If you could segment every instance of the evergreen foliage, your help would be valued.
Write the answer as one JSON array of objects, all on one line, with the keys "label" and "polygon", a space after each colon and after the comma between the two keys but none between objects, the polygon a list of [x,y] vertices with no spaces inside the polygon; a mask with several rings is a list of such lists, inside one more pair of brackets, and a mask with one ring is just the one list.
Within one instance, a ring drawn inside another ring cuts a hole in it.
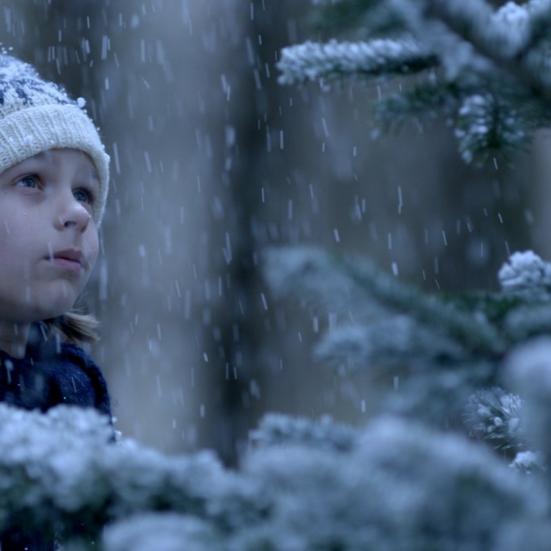
[{"label": "evergreen foliage", "polygon": [[[526,339],[515,340],[504,321],[519,309],[539,308],[546,302],[551,266],[530,252],[513,255],[500,271],[501,291],[489,297],[426,297],[362,262],[339,260],[317,249],[272,249],[265,258],[266,274],[276,296],[304,294],[313,308],[330,309],[336,319],[321,338],[318,354],[331,359],[346,378],[361,372],[374,376],[366,397],[379,400],[378,409],[364,426],[355,428],[332,421],[328,416],[315,420],[268,414],[253,433],[238,470],[226,469],[210,452],[170,458],[121,436],[113,444],[108,419],[94,410],[61,405],[44,414],[0,405],[0,445],[4,451],[0,460],[0,530],[33,530],[56,538],[68,551],[140,549],[247,550],[360,549],[405,550],[450,549],[487,550],[518,549],[519,542],[529,540],[533,550],[546,549],[551,510],[549,471],[551,448],[547,436],[551,415],[551,341],[545,326]],[[399,377],[399,386],[389,383]]]},{"label": "evergreen foliage", "polygon": [[[224,469],[212,454],[206,452],[184,457],[166,457],[126,439],[109,444],[106,420],[94,411],[61,406],[44,415],[0,405],[1,426],[0,443],[7,452],[0,462],[1,503],[0,528],[40,529],[44,534],[54,534],[67,550],[103,549],[109,551],[158,549],[229,550],[380,549],[384,550],[471,549],[515,549],[510,542],[547,533],[549,503],[544,471],[537,466],[536,453],[526,452],[512,463],[513,469],[488,449],[460,435],[438,431],[414,420],[381,415],[361,429],[337,425],[326,418],[318,421],[272,416],[262,422],[237,472]],[[512,380],[533,399],[527,415],[540,414],[542,392],[533,386],[534,357],[521,351],[510,367]],[[536,424],[530,434],[545,458],[549,450],[544,441],[546,426]],[[60,446],[51,437],[60,437],[64,446]],[[549,352],[549,341],[540,344]]]},{"label": "evergreen foliage", "polygon": [[[551,538],[551,444],[547,435],[551,420],[551,265],[530,251],[513,254],[499,272],[500,291],[428,296],[380,271],[363,259],[341,259],[315,248],[270,249],[264,257],[265,277],[275,297],[302,297],[310,307],[331,319],[315,348],[316,358],[334,367],[341,378],[354,382],[352,400],[369,400],[375,412],[363,427],[350,427],[325,417],[317,421],[278,414],[267,415],[253,433],[238,470],[228,470],[209,452],[170,458],[121,436],[113,444],[107,420],[95,411],[59,406],[44,414],[0,406],[0,530],[37,530],[56,539],[69,551],[100,550],[316,550],[506,551],[547,549]],[[356,75],[366,78],[415,76],[411,85],[376,106],[380,122],[399,121],[411,115],[444,113],[453,125],[461,153],[467,162],[488,160],[498,152],[515,150],[529,141],[534,129],[548,124],[551,83],[547,58],[551,0],[532,0],[521,6],[510,2],[494,12],[483,0],[316,0],[316,26],[327,33],[334,22],[338,32],[359,31],[359,42],[308,43],[284,49],[280,61],[281,81],[286,84]]]},{"label": "evergreen foliage", "polygon": [[305,43],[284,48],[279,62],[280,82],[286,84],[308,81],[330,81],[336,77],[351,76],[389,81],[399,75],[416,75],[388,97],[380,99],[373,109],[380,127],[387,130],[409,116],[442,114],[453,128],[461,155],[466,162],[484,163],[498,156],[509,159],[512,153],[528,146],[535,130],[550,124],[551,73],[549,31],[551,27],[551,2],[547,0],[531,0],[522,5],[510,1],[495,11],[483,0],[315,0],[318,28],[325,33],[355,32],[356,41],[338,41],[334,38],[325,43]]}]

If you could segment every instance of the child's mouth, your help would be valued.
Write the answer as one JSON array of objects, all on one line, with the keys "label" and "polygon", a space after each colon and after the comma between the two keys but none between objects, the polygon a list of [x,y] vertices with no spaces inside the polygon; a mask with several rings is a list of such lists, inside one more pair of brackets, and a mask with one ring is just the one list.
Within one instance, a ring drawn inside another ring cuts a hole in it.
[{"label": "child's mouth", "polygon": [[61,250],[48,254],[47,260],[53,265],[59,268],[75,272],[79,272],[84,266],[84,258],[81,250],[79,249],[74,248],[70,249]]},{"label": "child's mouth", "polygon": [[75,272],[79,272],[82,268],[82,264],[78,261],[61,257],[55,257],[48,259],[51,263],[51,264],[59,268],[70,271]]}]

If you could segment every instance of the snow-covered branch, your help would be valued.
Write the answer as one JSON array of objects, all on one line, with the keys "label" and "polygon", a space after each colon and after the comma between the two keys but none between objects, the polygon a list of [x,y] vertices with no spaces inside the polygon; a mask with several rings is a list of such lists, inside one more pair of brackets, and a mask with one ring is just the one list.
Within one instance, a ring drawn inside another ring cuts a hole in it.
[{"label": "snow-covered branch", "polygon": [[509,160],[513,152],[525,150],[537,129],[551,124],[551,43],[548,35],[551,25],[551,0],[531,0],[521,5],[509,1],[495,11],[485,0],[391,0],[387,2],[354,0],[328,1],[317,2],[317,8],[329,28],[343,24],[375,39],[369,41],[316,43],[310,42],[284,48],[278,66],[282,85],[315,80],[321,81],[362,74],[366,78],[412,74],[431,69],[426,80],[430,85],[416,83],[417,89],[412,90],[406,85],[393,97],[384,99],[376,104],[377,122],[389,123],[406,115],[415,116],[441,111],[454,128],[462,157],[467,162],[492,162],[502,154]]},{"label": "snow-covered branch", "polygon": [[541,450],[546,465],[551,465],[551,445],[548,435],[551,422],[551,409],[549,405],[551,398],[551,338],[547,335],[522,343],[509,354],[506,364],[506,375],[507,381],[523,399],[524,403],[522,420],[527,437],[535,449]]},{"label": "snow-covered branch", "polygon": [[422,71],[437,64],[436,56],[422,48],[417,42],[410,40],[377,39],[369,42],[338,42],[334,40],[327,43],[307,42],[299,45],[283,48],[278,67],[280,71],[279,83],[284,84],[293,84],[306,81],[312,81],[352,75],[366,75],[373,76],[390,73],[406,74]]},{"label": "snow-covered branch", "polygon": [[[3,451],[0,461],[0,531],[9,528],[53,533],[68,549],[118,551],[125,549],[226,549],[230,551],[265,548],[282,549],[403,549],[420,550],[440,547],[444,541],[450,548],[501,549],[512,523],[528,535],[549,519],[545,486],[531,485],[516,471],[531,471],[538,462],[537,454],[527,453],[515,457],[511,467],[484,446],[460,436],[436,431],[415,422],[382,415],[360,429],[337,424],[327,418],[317,421],[274,415],[265,418],[251,437],[251,444],[238,471],[225,470],[210,453],[170,458],[125,439],[111,444],[109,423],[94,411],[65,406],[52,409],[46,415],[0,405],[0,445]],[[514,420],[515,401],[501,404],[505,419]],[[537,443],[546,438],[547,425],[539,424]],[[549,399],[549,386],[545,380],[537,395]],[[523,380],[535,376],[531,367]],[[549,355],[549,343],[541,353]]]},{"label": "snow-covered branch", "polygon": [[356,446],[357,442],[358,431],[346,425],[337,423],[327,416],[318,421],[285,415],[272,413],[265,416],[261,421],[257,429],[250,433],[251,444],[256,447],[263,447],[287,445],[300,445],[343,452],[349,452]]},{"label": "snow-covered branch", "polygon": [[[526,87],[546,98],[551,97],[551,80],[549,71],[542,70],[542,60],[534,50],[551,21],[549,14],[551,3],[545,0],[523,7],[510,2],[495,13],[484,0],[406,0],[397,0],[397,5],[414,4],[416,9],[422,11],[422,17],[442,22],[451,32],[469,44],[477,51]],[[411,5],[405,9],[412,9]]]},{"label": "snow-covered branch", "polygon": [[379,373],[393,367],[398,367],[403,369],[407,366],[425,367],[439,361],[457,362],[466,357],[465,349],[457,342],[443,333],[430,328],[405,314],[384,316],[380,319],[367,324],[344,324],[329,331],[316,348],[316,357],[336,365],[340,374],[353,373],[359,370]]},{"label": "snow-covered branch", "polygon": [[487,389],[479,389],[470,396],[465,407],[464,420],[471,435],[481,440],[487,440],[493,448],[502,452],[508,453],[510,449],[517,450],[522,446],[519,440],[521,429],[521,422],[520,418],[522,402],[518,395],[506,392],[500,386]]},{"label": "snow-covered branch", "polygon": [[498,275],[499,281],[504,292],[513,295],[522,297],[534,301],[551,300],[551,264],[544,261],[532,251],[514,252],[505,264],[500,268]]},{"label": "snow-covered branch", "polygon": [[297,442],[256,448],[248,453],[242,465],[241,476],[256,483],[260,495],[266,496],[263,517],[251,519],[244,516],[225,528],[193,515],[148,513],[126,519],[105,528],[104,551],[120,551],[134,547],[140,542],[148,542],[158,549],[158,542],[172,542],[173,547],[199,550],[222,549],[233,551],[260,549],[363,549],[423,551],[430,548],[503,549],[512,524],[525,536],[546,520],[546,500],[542,486],[530,487],[526,480],[488,450],[461,437],[430,430],[414,423],[383,416],[355,434],[356,445],[347,451],[336,451],[329,446],[311,446]]},{"label": "snow-covered branch", "polygon": [[[62,528],[57,537],[65,539],[81,534],[88,529],[90,538],[97,534],[103,524],[142,511],[169,510],[206,516],[231,515],[240,502],[239,493],[248,491],[245,485],[236,486],[233,478],[225,472],[218,460],[208,452],[186,457],[169,457],[144,447],[129,439],[123,439],[116,443],[109,443],[111,430],[106,417],[99,415],[95,410],[64,406],[53,408],[46,414],[24,411],[0,403],[0,488],[0,529],[36,530],[48,535],[56,525]],[[211,506],[214,499],[220,505],[232,486],[238,492],[231,498],[235,505],[225,509]],[[248,507],[250,514],[254,508]]]},{"label": "snow-covered branch", "polygon": [[[395,278],[379,270],[364,260],[356,259],[347,262],[333,258],[322,250],[310,247],[283,247],[267,250],[265,254],[264,273],[271,288],[279,295],[295,295],[299,290],[302,296],[309,296],[323,304],[328,300],[335,304],[347,305],[348,311],[353,313],[353,321],[380,321],[384,315],[395,314],[406,313],[423,325],[426,330],[432,330],[436,342],[440,342],[437,336],[444,335],[456,342],[455,346],[449,343],[444,348],[454,357],[460,344],[465,351],[474,350],[488,354],[500,354],[506,345],[498,332],[484,319],[458,310],[434,296],[427,296],[415,289],[400,282]],[[386,345],[381,341],[381,350]]]},{"label": "snow-covered branch", "polygon": [[444,303],[435,296],[428,296],[411,287],[401,284],[394,278],[377,270],[372,264],[364,260],[348,263],[347,270],[352,280],[361,285],[383,304],[400,312],[407,312],[421,322],[439,332],[443,332],[459,342],[468,350],[474,350],[482,354],[498,354],[503,351],[506,345],[499,333],[485,319],[457,310],[450,304]]}]

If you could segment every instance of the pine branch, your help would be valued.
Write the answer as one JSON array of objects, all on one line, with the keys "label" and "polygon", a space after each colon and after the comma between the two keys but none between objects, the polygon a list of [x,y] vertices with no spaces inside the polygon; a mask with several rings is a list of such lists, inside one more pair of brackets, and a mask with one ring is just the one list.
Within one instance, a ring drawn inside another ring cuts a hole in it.
[{"label": "pine branch", "polygon": [[251,445],[256,448],[261,447],[290,445],[299,445],[321,449],[333,450],[342,453],[351,451],[356,446],[357,432],[351,427],[334,422],[330,417],[325,416],[319,421],[279,414],[268,414],[262,418],[257,429],[253,430],[250,434]]},{"label": "pine branch", "polygon": [[266,249],[263,254],[263,275],[273,295],[277,298],[300,297],[301,304],[310,307],[314,306],[335,317],[338,324],[342,320],[365,322],[388,315],[388,311],[380,304],[366,296],[365,289],[361,288],[337,265],[332,257],[321,249],[313,247],[274,247]]},{"label": "pine branch", "polygon": [[503,328],[506,336],[511,343],[515,344],[520,343],[532,337],[551,334],[551,312],[548,302],[547,304],[525,305],[519,307],[510,312],[505,319]]},{"label": "pine branch", "polygon": [[353,373],[360,370],[380,375],[382,371],[389,374],[389,367],[400,372],[418,373],[423,370],[428,370],[433,365],[456,365],[469,357],[468,352],[456,342],[446,335],[420,324],[414,317],[403,315],[388,315],[381,319],[364,324],[346,325],[334,328],[325,335],[315,349],[316,355],[319,359],[333,363],[341,375]]},{"label": "pine branch", "polygon": [[534,472],[541,472],[545,471],[545,466],[542,457],[540,453],[529,450],[518,452],[510,465],[510,467],[525,474],[530,474]]},{"label": "pine branch", "polygon": [[45,414],[21,410],[0,404],[0,531],[10,527],[24,531],[39,528],[45,535],[55,526],[66,549],[116,551],[138,548],[181,549],[410,549],[414,551],[441,548],[444,541],[449,548],[476,549],[479,541],[497,549],[504,527],[520,522],[528,531],[545,517],[547,500],[541,486],[530,487],[498,457],[463,437],[435,431],[413,422],[389,417],[378,418],[362,429],[345,428],[326,419],[321,422],[273,417],[261,424],[259,445],[247,450],[238,473],[227,471],[208,453],[185,457],[168,457],[126,440],[108,445],[109,423],[94,411],[61,405]]},{"label": "pine branch", "polygon": [[517,153],[528,146],[530,135],[523,128],[523,122],[511,105],[507,105],[498,97],[490,93],[482,94],[477,93],[469,96],[464,99],[458,111],[454,126],[454,133],[459,145],[459,151],[465,162],[470,164],[474,159],[478,164],[486,163],[498,154],[505,156],[513,152]]},{"label": "pine branch", "polygon": [[465,405],[464,420],[470,436],[487,441],[495,449],[508,455],[513,451],[513,458],[522,447],[521,436],[521,413],[522,401],[518,395],[508,393],[498,386],[487,389],[480,389],[472,394]]},{"label": "pine branch", "polygon": [[499,281],[504,293],[514,296],[520,297],[531,303],[551,300],[551,263],[545,262],[537,255],[532,250],[513,253],[500,269],[498,275]]},{"label": "pine branch", "polygon": [[[270,445],[256,448],[246,455],[240,474],[245,479],[254,482],[258,494],[263,495],[270,506],[261,518],[241,518],[227,530],[222,531],[207,520],[188,515],[145,513],[107,527],[103,543],[105,551],[121,551],[141,545],[145,548],[161,548],[160,543],[171,542],[171,549],[226,549],[233,551],[249,549],[362,549],[424,551],[431,549],[504,549],[503,543],[509,540],[507,529],[512,525],[521,529],[520,537],[532,533],[546,518],[546,500],[541,484],[529,487],[523,478],[483,447],[458,436],[441,433],[407,421],[386,417],[372,422],[365,429],[354,430],[355,446],[347,452],[336,451],[330,446],[313,446],[296,441],[285,445]],[[316,432],[315,421],[307,429]]]},{"label": "pine branch", "polygon": [[[330,454],[326,451],[296,447],[262,449],[252,455],[244,464],[245,471],[266,482],[265,493],[283,497],[276,511],[281,511],[279,533],[300,534],[303,539],[295,540],[297,549],[407,549],[413,551],[447,548],[456,549],[499,548],[498,539],[511,519],[529,526],[545,511],[542,487],[529,490],[523,479],[487,450],[460,437],[431,430],[414,423],[390,418],[378,418],[361,432],[357,450],[349,454]],[[332,488],[320,497],[319,487]],[[290,522],[294,528],[291,533],[286,532]],[[356,528],[350,530],[350,519]]]},{"label": "pine branch", "polygon": [[[363,42],[306,43],[284,49],[278,66],[282,85],[317,80],[332,80],[351,76],[374,77],[417,74],[431,68],[443,68],[429,75],[429,82],[379,103],[375,109],[377,120],[385,127],[398,125],[409,114],[415,116],[442,111],[454,127],[461,155],[466,162],[484,163],[500,156],[507,163],[514,153],[527,149],[537,128],[551,124],[551,61],[551,44],[548,39],[551,22],[551,0],[533,0],[521,6],[509,1],[495,12],[484,0],[392,0],[386,3],[373,0],[329,0],[316,3],[323,13],[339,14],[338,19],[349,17],[369,35],[372,22],[376,28],[378,19],[399,17],[404,25],[397,36],[388,29],[384,38]],[[372,135],[379,135],[377,127]],[[396,121],[389,120],[395,114]]]},{"label": "pine branch", "polygon": [[506,343],[495,328],[485,320],[473,315],[462,313],[449,304],[444,303],[433,296],[426,296],[418,291],[399,284],[389,276],[381,274],[368,263],[364,262],[347,263],[347,271],[353,280],[367,289],[384,304],[399,311],[409,313],[423,323],[430,327],[436,327],[444,333],[455,339],[473,353],[483,356],[500,356],[506,348]]},{"label": "pine branch", "polygon": [[516,29],[509,25],[501,24],[484,0],[423,0],[423,16],[430,19],[435,19],[445,24],[449,30],[474,47],[477,52],[489,59],[497,66],[513,77],[519,84],[523,84],[537,96],[547,99],[551,99],[551,81],[548,73],[541,70],[540,63],[535,63],[528,54],[534,51],[526,47],[540,38],[549,22],[548,18],[543,9],[534,21],[534,25],[521,25]]},{"label": "pine branch", "polygon": [[[228,549],[228,535],[218,529],[210,523],[202,519],[193,516],[175,513],[162,513],[149,512],[139,514],[106,526],[102,539],[102,551],[155,550],[164,551],[177,550],[202,551]],[[85,551],[81,547],[74,550],[75,551]],[[89,551],[94,551],[97,547],[91,547]],[[70,547],[67,551],[73,551]]]},{"label": "pine branch", "polygon": [[[280,247],[267,250],[265,254],[264,273],[271,288],[279,294],[311,294],[323,303],[329,297],[332,302],[339,301],[356,313],[353,322],[371,322],[384,315],[388,319],[391,314],[408,314],[425,327],[456,342],[469,354],[480,354],[489,358],[501,356],[506,348],[505,341],[491,324],[479,316],[461,311],[433,296],[428,296],[399,282],[393,277],[377,269],[365,260],[343,261],[315,248]],[[362,308],[366,315],[362,316]]]},{"label": "pine branch", "polygon": [[401,74],[407,74],[419,72],[435,66],[438,58],[433,54],[426,51],[415,42],[411,40],[376,39],[369,42],[344,42],[340,43],[334,40],[327,43],[318,43],[308,42],[299,45],[283,48],[280,60],[277,65],[280,72],[279,84],[291,84],[322,79],[333,79],[338,77],[358,75],[367,76],[375,76],[392,73]]},{"label": "pine branch", "polygon": [[[528,15],[526,23],[526,31],[523,45],[519,45],[515,56],[518,58],[523,58],[527,56],[531,50],[535,50],[548,35],[549,27],[551,24],[551,1],[547,0],[530,0],[525,8]],[[508,2],[509,12],[513,13],[516,9],[523,9],[511,2]]]},{"label": "pine branch", "polygon": [[535,449],[541,450],[543,460],[546,466],[551,465],[551,443],[549,439],[549,427],[551,423],[551,410],[549,406],[551,398],[551,340],[549,336],[534,338],[518,346],[508,356],[504,371],[504,378],[507,384],[522,397],[524,404],[523,424],[526,437]]},{"label": "pine branch", "polygon": [[378,127],[387,132],[400,128],[411,117],[436,117],[442,110],[449,116],[454,114],[458,102],[456,84],[447,82],[434,78],[427,81],[418,83],[413,86],[391,96],[377,101],[373,106],[374,118]]},{"label": "pine branch", "polygon": [[[51,534],[54,527],[61,527],[60,538],[64,540],[83,534],[91,538],[97,536],[104,524],[142,511],[169,510],[209,518],[223,527],[239,509],[248,489],[228,476],[219,462],[212,454],[205,452],[189,457],[171,458],[125,439],[110,444],[111,429],[106,418],[94,410],[61,405],[45,413],[31,412],[0,404],[0,488],[0,529],[28,530]],[[247,515],[253,513],[255,506],[249,502]],[[227,504],[224,499],[234,493]]]}]

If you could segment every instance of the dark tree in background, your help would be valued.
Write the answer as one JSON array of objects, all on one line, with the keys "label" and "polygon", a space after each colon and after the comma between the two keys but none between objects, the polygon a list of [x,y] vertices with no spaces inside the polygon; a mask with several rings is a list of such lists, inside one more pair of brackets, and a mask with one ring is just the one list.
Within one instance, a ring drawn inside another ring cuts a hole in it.
[{"label": "dark tree in background", "polygon": [[263,394],[270,392],[266,377],[267,363],[263,351],[273,329],[274,319],[269,311],[267,291],[261,279],[260,271],[262,250],[269,243],[288,241],[292,233],[289,226],[280,225],[274,230],[267,218],[265,207],[268,195],[279,194],[288,173],[284,155],[285,141],[283,127],[290,114],[288,110],[289,93],[277,84],[276,55],[289,38],[289,26],[294,20],[294,12],[300,12],[291,1],[269,6],[266,2],[251,2],[248,11],[240,10],[237,3],[231,6],[242,18],[232,24],[221,24],[221,43],[230,48],[221,76],[221,84],[226,97],[224,116],[225,147],[219,158],[221,168],[219,181],[214,183],[213,196],[217,199],[220,192],[223,206],[215,202],[212,209],[212,232],[215,245],[211,258],[218,274],[219,297],[211,325],[206,328],[206,334],[213,340],[207,387],[214,389],[207,406],[211,411],[208,434],[204,443],[213,445],[229,463],[235,463],[238,453],[265,407]]}]

